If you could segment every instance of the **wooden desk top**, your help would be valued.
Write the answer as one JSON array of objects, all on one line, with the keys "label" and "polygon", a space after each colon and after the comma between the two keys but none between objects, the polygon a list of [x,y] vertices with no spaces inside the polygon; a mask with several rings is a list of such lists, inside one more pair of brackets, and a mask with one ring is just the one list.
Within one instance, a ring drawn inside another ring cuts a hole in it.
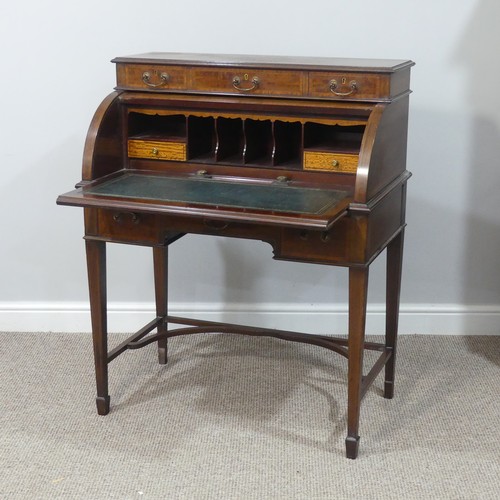
[{"label": "wooden desk top", "polygon": [[374,59],[352,58],[288,56],[224,54],[177,53],[156,52],[151,52],[140,54],[113,58],[112,62],[117,63],[174,64],[200,66],[227,66],[236,67],[286,69],[309,70],[333,70],[386,73],[390,73],[403,68],[413,66],[414,62],[408,60],[390,59]]}]

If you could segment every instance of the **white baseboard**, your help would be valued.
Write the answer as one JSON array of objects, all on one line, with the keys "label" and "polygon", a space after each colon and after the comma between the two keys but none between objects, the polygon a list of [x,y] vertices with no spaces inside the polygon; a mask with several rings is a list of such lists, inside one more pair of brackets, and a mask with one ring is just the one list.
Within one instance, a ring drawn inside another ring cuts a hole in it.
[{"label": "white baseboard", "polygon": [[[173,303],[170,308],[170,314],[212,320],[305,332],[337,335],[347,333],[347,305],[280,304],[282,303],[256,304]],[[500,335],[500,306],[495,305],[467,306],[450,304],[440,305],[418,304],[420,305],[402,304],[400,310],[400,334],[480,335]],[[43,303],[5,302],[0,304],[0,331],[19,332],[87,332],[91,331],[89,308],[88,303]],[[154,305],[150,303],[110,303],[108,307],[108,327],[110,332],[133,333],[155,317]],[[382,334],[384,330],[384,305],[374,305],[368,308],[367,319],[367,334]]]}]

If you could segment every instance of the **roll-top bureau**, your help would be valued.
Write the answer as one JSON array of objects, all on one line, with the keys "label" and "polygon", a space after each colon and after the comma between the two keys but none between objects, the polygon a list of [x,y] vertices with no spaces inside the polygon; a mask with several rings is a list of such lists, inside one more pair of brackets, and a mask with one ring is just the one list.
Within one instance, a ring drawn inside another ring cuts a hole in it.
[{"label": "roll-top bureau", "polygon": [[[97,392],[97,411],[102,415],[109,413],[108,365],[124,352],[156,342],[160,364],[167,364],[167,339],[180,335],[213,332],[267,336],[324,347],[346,358],[348,402],[346,453],[350,459],[358,456],[360,407],[363,396],[381,370],[385,372],[384,398],[393,398],[407,180],[406,155],[410,70],[412,61],[158,53],[116,58],[117,82],[115,90],[101,102],[90,125],[84,148],[82,178],[74,190],[58,197],[57,204],[83,207]],[[186,234],[214,235],[269,242],[275,259],[347,267],[349,271],[349,324],[346,338],[230,324],[175,316],[168,314],[168,247]],[[150,246],[153,250],[156,317],[122,344],[107,347],[106,243],[120,243]],[[385,341],[378,343],[364,341],[369,265],[387,248],[386,322]],[[363,354],[366,349],[379,351],[378,360],[364,371]]]}]

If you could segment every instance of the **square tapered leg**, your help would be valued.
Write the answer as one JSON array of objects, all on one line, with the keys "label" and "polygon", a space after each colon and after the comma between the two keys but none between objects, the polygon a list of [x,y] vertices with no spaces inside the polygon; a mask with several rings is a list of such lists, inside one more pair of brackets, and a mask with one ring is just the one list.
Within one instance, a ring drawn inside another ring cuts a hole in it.
[{"label": "square tapered leg", "polygon": [[97,409],[99,415],[105,415],[109,412],[110,402],[108,391],[107,315],[106,280],[106,243],[101,241],[86,240],[86,251],[88,274],[92,331],[97,393],[96,403]]},{"label": "square tapered leg", "polygon": [[404,228],[389,244],[387,248],[387,272],[386,295],[386,347],[391,350],[392,354],[386,365],[385,372],[384,397],[388,399],[392,398],[394,394],[394,388],[395,370],[398,324],[400,296],[402,265],[404,234]]},{"label": "square tapered leg", "polygon": [[[153,247],[154,275],[155,290],[156,310],[157,317],[163,317],[167,315],[168,311],[168,246],[163,247]],[[160,364],[167,364],[168,340],[166,337],[158,339],[158,359]],[[165,320],[157,329],[159,334],[168,332],[168,326]]]},{"label": "square tapered leg", "polygon": [[361,401],[361,391],[363,376],[363,361],[366,313],[368,282],[368,267],[364,268],[349,268],[349,315],[348,360],[348,434],[346,440],[346,454],[347,458],[355,459],[358,455],[359,441],[359,424]]}]

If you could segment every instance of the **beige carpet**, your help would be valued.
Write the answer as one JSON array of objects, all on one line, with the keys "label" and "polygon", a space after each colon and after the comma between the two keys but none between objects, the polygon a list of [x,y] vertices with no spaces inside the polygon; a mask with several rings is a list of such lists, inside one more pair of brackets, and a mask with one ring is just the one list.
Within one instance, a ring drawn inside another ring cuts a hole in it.
[{"label": "beige carpet", "polygon": [[[499,499],[500,491],[500,337],[401,336],[395,400],[389,401],[382,398],[380,376],[363,402],[359,459],[352,461],[344,458],[346,387],[346,360],[321,348],[268,339],[225,335],[200,335],[171,340],[169,365],[158,366],[154,346],[121,355],[110,365],[111,413],[105,417],[96,416],[90,336],[86,334],[0,334],[0,499],[332,499],[357,498],[368,499]],[[113,344],[123,337],[113,336]]]}]

